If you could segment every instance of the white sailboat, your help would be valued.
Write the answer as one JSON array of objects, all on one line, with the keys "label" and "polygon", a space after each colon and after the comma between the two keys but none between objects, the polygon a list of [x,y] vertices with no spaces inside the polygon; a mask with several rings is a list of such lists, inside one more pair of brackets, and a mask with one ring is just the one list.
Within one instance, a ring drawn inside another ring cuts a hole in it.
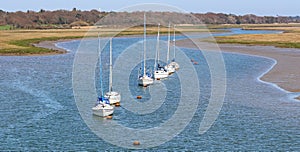
[{"label": "white sailboat", "polygon": [[176,35],[175,26],[174,24],[174,29],[173,42],[173,46],[174,56],[171,63],[169,65],[173,67],[175,70],[179,70],[180,67],[178,63],[176,61],[175,63],[176,53],[176,43],[175,45],[176,41],[175,39]]},{"label": "white sailboat", "polygon": [[98,100],[96,104],[92,109],[93,110],[93,114],[97,116],[104,117],[112,115],[114,111],[114,107],[110,105],[108,99],[101,97],[99,98],[98,99]]},{"label": "white sailboat", "polygon": [[144,53],[143,51],[144,56],[143,58],[144,62],[143,67],[143,73],[140,77],[139,75],[138,83],[140,86],[144,86],[145,87],[151,84],[153,84],[154,80],[152,78],[150,74],[149,76],[146,72],[146,16],[144,13],[144,39],[143,43],[144,47]]},{"label": "white sailboat", "polygon": [[110,40],[110,66],[109,64],[110,68],[109,81],[109,92],[106,93],[104,97],[108,99],[110,104],[112,105],[119,104],[121,99],[121,95],[117,92],[113,91],[112,86],[112,37]]},{"label": "white sailboat", "polygon": [[169,75],[175,72],[175,68],[171,65],[168,63],[170,63],[169,59],[170,53],[170,24],[169,22],[168,29],[168,39],[167,44],[168,42],[167,47],[167,64],[164,68],[168,73]]},{"label": "white sailboat", "polygon": [[113,114],[114,110],[114,107],[110,105],[109,100],[103,96],[102,78],[102,71],[101,54],[100,41],[100,37],[98,33],[98,42],[99,60],[100,77],[101,96],[99,96],[96,103],[94,107],[92,107],[93,114],[97,116],[104,117],[108,116]]},{"label": "white sailboat", "polygon": [[160,79],[167,78],[169,74],[164,68],[160,66],[159,61],[160,63],[159,58],[159,53],[160,55],[159,49],[160,33],[160,24],[158,24],[158,32],[157,39],[156,54],[155,62],[154,67],[154,78],[156,79]]}]

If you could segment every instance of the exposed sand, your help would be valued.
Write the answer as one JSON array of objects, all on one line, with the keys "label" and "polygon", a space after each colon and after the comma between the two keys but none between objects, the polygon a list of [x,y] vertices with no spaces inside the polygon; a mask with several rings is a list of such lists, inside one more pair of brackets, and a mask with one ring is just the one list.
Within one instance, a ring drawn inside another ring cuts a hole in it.
[{"label": "exposed sand", "polygon": [[65,40],[51,41],[44,41],[40,42],[37,44],[32,44],[36,47],[47,48],[47,49],[54,50],[53,53],[54,54],[60,54],[67,53],[67,51],[63,49],[56,46],[55,44],[59,42],[63,42],[70,41],[70,39],[63,39]]},{"label": "exposed sand", "polygon": [[[300,49],[282,48],[278,48],[271,46],[249,46],[245,45],[227,44],[220,44],[219,47],[221,51],[228,52],[238,53],[268,57],[277,60],[277,64],[266,74],[261,78],[264,81],[273,83],[277,85],[283,89],[292,92],[300,92],[300,71],[298,66],[300,66]],[[175,43],[179,46],[191,48],[197,48],[193,42],[189,40],[182,40]],[[202,44],[207,45],[207,42]]]}]

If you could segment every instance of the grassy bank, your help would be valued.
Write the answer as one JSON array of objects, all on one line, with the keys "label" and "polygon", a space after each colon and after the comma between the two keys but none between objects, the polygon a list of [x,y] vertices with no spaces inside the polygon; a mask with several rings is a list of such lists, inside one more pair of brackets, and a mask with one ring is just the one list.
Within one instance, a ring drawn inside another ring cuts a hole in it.
[{"label": "grassy bank", "polygon": [[[49,54],[64,53],[54,50],[50,50],[48,49],[35,47],[33,44],[38,43],[42,41],[53,41],[65,39],[73,39],[87,37],[96,37],[99,30],[102,37],[113,36],[139,35],[143,34],[143,27],[134,27],[127,29],[106,28],[88,27],[90,28],[66,29],[58,29],[36,30],[0,30],[0,55],[30,55]],[[181,29],[179,31],[192,32],[202,32],[207,30],[202,28],[197,27],[191,28],[184,28],[176,27]],[[157,34],[157,27],[148,27],[147,30],[147,34]],[[161,27],[161,34],[166,34],[169,30],[165,27]],[[219,30],[213,30],[215,32]]]},{"label": "grassy bank", "polygon": [[[87,37],[97,37],[97,31],[101,31],[101,36],[115,36],[116,33],[118,37],[119,36],[134,35],[139,35],[143,34],[143,27],[133,27],[129,29],[103,28],[90,27],[89,28],[67,29],[58,29],[36,30],[0,30],[0,55],[29,55],[36,54],[63,53],[58,51],[41,48],[34,47],[33,44],[43,41],[54,41],[64,39],[71,39]],[[217,32],[224,31],[224,28],[240,28],[252,30],[281,30],[285,33],[277,34],[238,35],[234,36],[218,37],[216,39],[218,43],[232,43],[236,44],[259,45],[271,45],[279,47],[296,48],[300,48],[300,24],[267,24],[253,25],[246,24],[242,25],[207,25],[211,32]],[[207,31],[206,26],[200,25],[192,26],[186,25],[175,27],[181,31],[188,32],[203,32]],[[153,26],[147,28],[147,34],[157,34],[157,27]],[[165,27],[161,27],[161,34],[166,34],[169,30]],[[95,32],[89,32],[90,28],[94,28],[93,31]],[[2,27],[3,29],[9,27]]]},{"label": "grassy bank", "polygon": [[242,27],[243,29],[252,30],[278,30],[283,31],[283,33],[273,34],[251,34],[239,35],[229,36],[217,37],[215,38],[218,43],[228,43],[235,44],[256,45],[265,45],[278,47],[291,48],[300,48],[300,24],[274,24],[270,25],[266,24],[261,24],[263,25],[243,25]]},{"label": "grassy bank", "polygon": [[241,35],[227,36],[221,37],[217,37],[215,38],[218,43],[229,43],[236,44],[255,45],[264,45],[280,47],[289,48],[300,48],[300,33],[282,33],[278,34],[257,34]]},{"label": "grassy bank", "polygon": [[33,54],[47,54],[49,53],[54,54],[58,54],[65,53],[60,51],[43,48],[36,47],[32,44],[36,44],[42,41],[54,41],[66,39],[72,39],[81,38],[81,36],[67,36],[65,37],[47,37],[30,39],[18,40],[11,41],[7,44],[12,45],[17,47],[21,47],[19,48],[5,48],[0,50],[0,53],[8,55],[11,54],[19,55],[26,54],[28,55]]}]

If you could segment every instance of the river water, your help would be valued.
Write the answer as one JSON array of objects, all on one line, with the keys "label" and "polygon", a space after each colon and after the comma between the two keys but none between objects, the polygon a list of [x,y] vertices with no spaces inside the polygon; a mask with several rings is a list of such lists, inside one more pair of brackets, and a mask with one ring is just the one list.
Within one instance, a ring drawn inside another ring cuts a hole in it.
[{"label": "river water", "polygon": [[[300,151],[300,103],[290,98],[292,94],[279,89],[258,79],[263,74],[275,65],[275,61],[267,58],[237,54],[223,53],[226,70],[227,83],[225,101],[217,119],[211,128],[205,133],[201,135],[198,133],[200,124],[205,112],[211,92],[209,69],[201,51],[192,49],[181,48],[188,57],[200,63],[194,66],[200,81],[200,103],[194,116],[185,129],[171,140],[161,145],[145,150],[154,151],[212,151],[235,150]],[[1,151],[15,150],[30,151],[51,150],[65,151],[69,150],[80,151],[124,151],[128,149],[111,144],[94,134],[90,128],[85,124],[78,111],[73,93],[72,82],[72,73],[74,57],[81,41],[74,41],[59,43],[58,46],[69,50],[68,54],[47,56],[0,56],[0,103],[0,147]],[[179,86],[168,90],[165,103],[154,113],[142,115],[133,114],[122,107],[116,107],[113,120],[127,127],[144,129],[154,127],[167,120],[173,115],[177,108],[179,96],[171,92],[180,92]],[[141,37],[132,37],[130,38],[114,38],[114,61],[125,48],[141,40]],[[130,80],[132,95],[143,95],[144,99],[150,98],[148,91],[135,85],[136,81]],[[232,28],[232,32],[226,34],[261,33],[274,33],[274,31],[246,31]],[[175,86],[178,77],[175,73],[169,79],[161,81],[167,86]],[[108,64],[107,59],[104,63],[104,88],[107,88]],[[138,65],[133,71],[131,76],[135,77]],[[96,45],[97,40],[91,39],[92,43]],[[104,123],[111,120],[102,119]],[[127,98],[122,95],[123,100]]]}]

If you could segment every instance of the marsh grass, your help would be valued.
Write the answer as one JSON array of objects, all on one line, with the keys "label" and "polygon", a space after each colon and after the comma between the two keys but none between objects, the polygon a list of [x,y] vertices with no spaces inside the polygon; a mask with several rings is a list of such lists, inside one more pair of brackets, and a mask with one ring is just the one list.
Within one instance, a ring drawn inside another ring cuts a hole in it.
[{"label": "marsh grass", "polygon": [[265,45],[278,47],[289,48],[300,48],[300,24],[262,24],[260,25],[243,25],[243,29],[252,30],[276,30],[283,31],[283,33],[275,34],[251,34],[239,35],[229,36],[217,37],[215,38],[218,44],[219,43],[230,43],[235,44],[256,45]]},{"label": "marsh grass", "polygon": [[[35,47],[33,44],[38,43],[42,41],[54,41],[64,39],[74,39],[86,37],[96,37],[99,31],[102,37],[116,36],[139,35],[143,34],[143,27],[141,26],[137,27],[133,27],[125,29],[109,28],[101,28],[94,26],[95,27],[72,29],[58,29],[36,30],[37,29],[29,30],[20,30],[22,29],[14,30],[0,30],[0,55],[26,55],[39,54],[58,53],[62,53],[58,51]],[[175,27],[180,29],[180,31],[191,32],[206,32],[207,30],[202,28],[196,27],[187,28]],[[157,26],[147,27],[147,34],[152,35],[157,34]],[[161,34],[167,34],[168,30],[168,27],[161,27]],[[176,32],[179,33],[179,31]]]},{"label": "marsh grass", "polygon": [[30,39],[18,40],[10,41],[9,44],[15,46],[16,46],[20,48],[15,48],[5,49],[5,48],[0,50],[0,53],[7,54],[19,54],[17,55],[26,54],[36,54],[51,53],[56,54],[65,53],[55,50],[53,50],[44,48],[36,47],[33,45],[42,41],[54,41],[64,39],[71,39],[82,38],[79,36],[69,36],[65,37],[50,37],[38,38]]},{"label": "marsh grass", "polygon": [[218,44],[219,43],[228,43],[237,44],[256,45],[265,45],[278,47],[289,48],[300,48],[300,33],[283,33],[279,34],[259,34],[239,35],[231,36],[217,37],[215,38]]},{"label": "marsh grass", "polygon": [[[0,55],[17,55],[53,53],[62,53],[58,51],[41,48],[34,47],[33,44],[38,43],[42,41],[54,41],[64,39],[74,39],[86,37],[96,37],[98,32],[100,32],[102,37],[117,36],[140,35],[143,34],[143,27],[141,26],[124,29],[120,29],[108,27],[94,27],[74,29],[58,29],[36,30],[0,30]],[[285,33],[277,34],[271,34],[241,35],[221,37],[217,37],[216,39],[218,43],[233,43],[237,44],[258,45],[271,45],[279,47],[300,48],[300,24],[255,24],[231,25],[228,24],[224,25],[207,25],[210,32],[222,32],[226,31],[226,28],[241,28],[251,30],[281,30]],[[207,32],[208,30],[202,25],[189,26],[176,26],[177,33],[184,32]],[[147,34],[152,35],[157,34],[157,26],[151,26],[147,28]],[[169,28],[165,27],[161,27],[161,34],[167,34]],[[10,28],[7,26],[0,26],[0,29],[5,29]]]}]

